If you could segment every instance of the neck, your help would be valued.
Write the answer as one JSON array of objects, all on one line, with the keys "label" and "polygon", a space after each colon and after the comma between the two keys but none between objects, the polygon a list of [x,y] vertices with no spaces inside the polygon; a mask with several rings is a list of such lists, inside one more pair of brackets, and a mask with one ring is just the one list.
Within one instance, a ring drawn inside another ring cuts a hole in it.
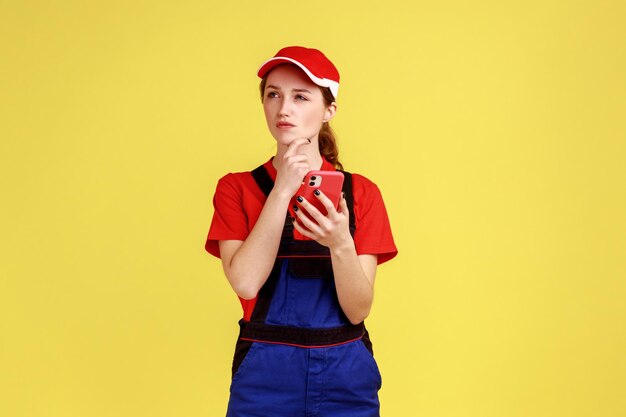
[{"label": "neck", "polygon": [[[299,147],[297,154],[306,155],[310,166],[312,170],[317,170],[321,169],[322,164],[323,160],[321,155],[319,151],[319,146],[317,140],[317,138],[313,138],[310,144],[303,145]],[[277,146],[277,151],[275,156],[272,162],[275,168],[278,170],[283,162],[283,157],[289,147],[279,143]]]}]

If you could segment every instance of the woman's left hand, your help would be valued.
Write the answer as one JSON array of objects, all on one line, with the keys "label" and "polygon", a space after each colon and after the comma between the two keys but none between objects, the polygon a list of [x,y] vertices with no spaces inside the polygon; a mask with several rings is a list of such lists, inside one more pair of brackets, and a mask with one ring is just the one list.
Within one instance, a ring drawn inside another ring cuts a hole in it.
[{"label": "woman's left hand", "polygon": [[[297,198],[299,208],[296,212],[297,219],[293,222],[295,229],[303,235],[314,240],[323,245],[332,249],[347,244],[351,244],[352,240],[349,229],[349,212],[345,198],[342,194],[339,205],[339,211],[336,210],[333,204],[328,197],[323,194],[320,190],[316,190],[315,194],[325,208],[328,214],[325,216],[312,204],[303,197]],[[315,221],[313,221],[302,211],[306,211]]]}]

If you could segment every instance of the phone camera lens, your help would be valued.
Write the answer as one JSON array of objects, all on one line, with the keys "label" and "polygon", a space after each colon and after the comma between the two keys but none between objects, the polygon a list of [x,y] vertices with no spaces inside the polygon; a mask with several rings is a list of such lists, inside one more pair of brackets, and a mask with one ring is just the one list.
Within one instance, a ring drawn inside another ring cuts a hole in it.
[{"label": "phone camera lens", "polygon": [[316,179],[316,176],[311,176],[310,180],[313,181],[317,180]]},{"label": "phone camera lens", "polygon": [[311,182],[310,181],[309,186],[314,186],[315,184],[315,182]]}]

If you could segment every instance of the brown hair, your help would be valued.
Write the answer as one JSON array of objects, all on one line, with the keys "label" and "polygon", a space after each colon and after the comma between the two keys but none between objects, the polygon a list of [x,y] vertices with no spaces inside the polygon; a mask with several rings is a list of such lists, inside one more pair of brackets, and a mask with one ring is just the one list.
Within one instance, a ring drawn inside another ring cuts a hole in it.
[{"label": "brown hair", "polygon": [[[323,124],[319,133],[319,150],[321,155],[338,170],[343,170],[343,166],[338,159],[338,151],[335,134],[328,121]],[[335,98],[331,91],[328,87],[319,87],[322,92],[325,106],[330,106],[335,100]],[[260,91],[261,100],[263,103],[265,86],[269,72],[262,78],[259,86]]]}]

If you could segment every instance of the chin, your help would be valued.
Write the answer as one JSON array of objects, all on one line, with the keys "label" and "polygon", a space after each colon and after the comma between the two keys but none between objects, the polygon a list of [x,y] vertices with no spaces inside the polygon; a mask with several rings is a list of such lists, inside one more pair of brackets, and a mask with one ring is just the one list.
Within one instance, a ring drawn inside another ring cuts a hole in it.
[{"label": "chin", "polygon": [[296,140],[299,136],[291,134],[286,134],[282,132],[280,132],[276,134],[272,134],[277,143],[283,145],[287,146],[291,144],[294,140]]}]

